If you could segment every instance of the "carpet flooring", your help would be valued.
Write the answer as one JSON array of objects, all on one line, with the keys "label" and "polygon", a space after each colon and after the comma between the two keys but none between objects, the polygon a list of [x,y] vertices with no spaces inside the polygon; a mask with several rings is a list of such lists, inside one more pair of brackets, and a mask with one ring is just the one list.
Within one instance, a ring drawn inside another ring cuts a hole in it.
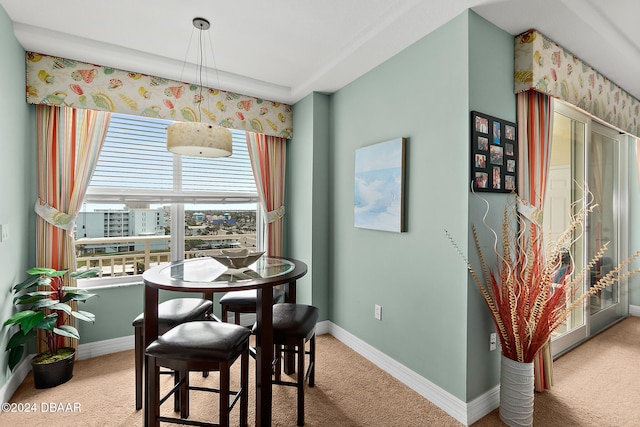
[{"label": "carpet flooring", "polygon": [[[559,426],[630,427],[640,425],[640,318],[628,318],[555,361],[554,389],[535,395],[534,426]],[[462,424],[330,335],[322,335],[317,338],[316,388],[306,388],[305,426],[349,427],[392,426],[458,426]],[[116,427],[143,426],[143,411],[135,411],[134,394],[133,351],[126,351],[76,362],[73,380],[52,389],[36,390],[30,373],[10,400],[33,411],[17,413],[0,413],[0,426],[58,425],[68,427],[112,426]],[[295,388],[274,386],[273,426],[296,426]],[[217,417],[215,396],[202,392],[193,392],[191,405],[192,417],[201,421]],[[473,427],[502,426],[497,409],[475,423]],[[206,385],[216,381],[216,373],[207,378],[193,373],[191,383]],[[249,425],[255,425],[254,392],[249,391]],[[163,414],[173,415],[172,404],[169,400],[163,407]],[[163,376],[163,387],[169,387],[172,378]],[[238,424],[238,412],[234,410],[231,423]],[[254,383],[253,373],[249,383]]]}]

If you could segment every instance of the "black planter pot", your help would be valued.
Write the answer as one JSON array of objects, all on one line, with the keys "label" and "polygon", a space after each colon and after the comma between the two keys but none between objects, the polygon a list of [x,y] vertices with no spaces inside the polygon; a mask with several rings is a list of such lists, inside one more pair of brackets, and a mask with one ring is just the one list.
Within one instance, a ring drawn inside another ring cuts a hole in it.
[{"label": "black planter pot", "polygon": [[68,381],[72,378],[73,372],[73,365],[75,357],[75,351],[66,358],[54,362],[45,364],[36,364],[32,363],[32,370],[34,377],[35,389],[41,389],[55,387]]}]

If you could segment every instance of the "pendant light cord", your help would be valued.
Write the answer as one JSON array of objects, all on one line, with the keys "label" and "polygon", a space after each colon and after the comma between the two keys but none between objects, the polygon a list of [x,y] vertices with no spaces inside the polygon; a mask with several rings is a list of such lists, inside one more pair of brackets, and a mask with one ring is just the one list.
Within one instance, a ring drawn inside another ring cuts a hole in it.
[{"label": "pendant light cord", "polygon": [[202,122],[202,117],[201,105],[203,101],[203,81],[202,76],[204,59],[203,38],[204,26],[204,22],[198,20],[199,28],[200,32],[198,42],[198,68],[199,88],[198,111],[198,118],[199,122]]}]

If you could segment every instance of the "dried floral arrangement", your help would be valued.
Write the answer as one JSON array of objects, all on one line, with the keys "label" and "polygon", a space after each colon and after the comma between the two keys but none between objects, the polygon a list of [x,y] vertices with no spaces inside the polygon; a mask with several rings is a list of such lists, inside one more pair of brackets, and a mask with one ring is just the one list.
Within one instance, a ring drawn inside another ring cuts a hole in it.
[{"label": "dried floral arrangement", "polygon": [[[546,240],[540,223],[541,213],[520,199],[516,194],[513,202],[506,206],[502,222],[502,249],[498,250],[498,238],[496,232],[487,225],[495,239],[494,251],[497,257],[497,268],[489,270],[482,251],[476,227],[472,226],[474,242],[479,256],[482,273],[482,279],[446,230],[446,234],[456,250],[467,264],[467,268],[488,306],[499,336],[503,355],[508,358],[520,362],[532,362],[537,353],[549,340],[553,331],[565,321],[573,309],[582,305],[587,298],[616,283],[634,274],[639,273],[640,269],[628,270],[627,266],[640,256],[639,250],[599,280],[581,295],[584,278],[606,253],[608,242],[603,245],[582,271],[572,276],[572,271],[562,261],[571,254],[567,251],[582,232],[587,215],[594,210],[597,205],[590,201],[570,217],[570,225],[555,242]],[[485,217],[490,209],[487,201]]]}]

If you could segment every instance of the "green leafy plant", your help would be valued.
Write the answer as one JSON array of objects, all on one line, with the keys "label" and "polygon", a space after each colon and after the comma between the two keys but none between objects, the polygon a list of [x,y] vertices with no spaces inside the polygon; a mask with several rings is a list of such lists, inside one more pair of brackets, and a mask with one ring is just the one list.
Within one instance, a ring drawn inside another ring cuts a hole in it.
[{"label": "green leafy plant", "polygon": [[[86,290],[65,285],[64,277],[68,271],[36,267],[26,271],[31,276],[13,287],[14,304],[18,306],[26,306],[24,310],[18,312],[5,321],[3,326],[10,327],[17,325],[18,329],[10,338],[6,349],[9,353],[8,367],[13,370],[23,357],[26,345],[29,341],[37,339],[37,330],[43,330],[42,337],[49,355],[56,356],[62,348],[65,338],[80,339],[78,329],[66,323],[69,316],[85,321],[94,323],[95,317],[92,313],[72,309],[72,302],[83,302],[96,295],[90,293]],[[69,279],[77,279],[93,277],[99,273],[99,269],[93,269],[69,273]]]}]

